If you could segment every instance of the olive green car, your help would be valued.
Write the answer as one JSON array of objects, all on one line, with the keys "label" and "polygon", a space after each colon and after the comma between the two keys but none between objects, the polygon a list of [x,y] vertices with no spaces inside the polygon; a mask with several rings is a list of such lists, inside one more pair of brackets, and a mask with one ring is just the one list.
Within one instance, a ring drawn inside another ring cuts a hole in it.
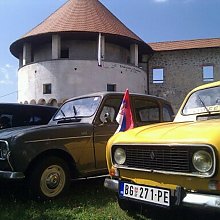
[{"label": "olive green car", "polygon": [[105,180],[105,186],[116,191],[118,195],[119,206],[123,209],[129,210],[133,208],[135,204],[142,207],[149,206],[156,206],[168,208],[185,206],[215,209],[220,211],[220,171],[219,167],[220,155],[220,82],[216,82],[198,87],[193,90],[188,94],[183,103],[173,122],[157,124],[139,127],[126,132],[122,132],[115,135],[109,140],[107,147],[107,160],[109,172],[112,177]]},{"label": "olive green car", "polygon": [[[123,93],[105,92],[101,93],[92,94],[74,98],[69,100],[63,104],[48,124],[43,126],[27,127],[22,127],[5,129],[0,132],[0,179],[24,179],[27,184],[31,194],[36,197],[43,198],[54,198],[63,193],[67,189],[71,179],[77,179],[94,177],[108,174],[105,153],[106,155],[106,143],[116,130],[118,125],[115,119],[117,114],[123,97]],[[134,119],[134,123],[136,127],[141,125],[172,120],[173,111],[169,103],[163,99],[157,97],[145,95],[130,94],[131,106]]]}]

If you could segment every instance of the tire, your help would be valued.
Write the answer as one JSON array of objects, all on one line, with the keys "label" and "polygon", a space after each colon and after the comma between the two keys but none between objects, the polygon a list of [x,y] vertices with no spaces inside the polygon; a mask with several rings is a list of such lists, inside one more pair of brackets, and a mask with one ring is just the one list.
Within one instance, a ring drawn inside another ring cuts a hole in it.
[{"label": "tire", "polygon": [[58,157],[52,156],[50,156],[38,161],[30,172],[30,174],[28,178],[28,187],[29,195],[35,199],[45,200],[48,199],[53,199],[58,197],[64,194],[68,188],[70,184],[70,173],[69,168],[66,162],[62,159]]}]

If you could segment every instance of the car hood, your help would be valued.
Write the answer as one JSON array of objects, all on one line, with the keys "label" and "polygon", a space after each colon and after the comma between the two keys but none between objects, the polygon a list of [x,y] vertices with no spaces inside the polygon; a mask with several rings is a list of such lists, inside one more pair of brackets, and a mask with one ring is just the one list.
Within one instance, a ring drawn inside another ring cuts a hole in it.
[{"label": "car hood", "polygon": [[0,139],[4,137],[4,138],[13,136],[18,135],[25,132],[30,131],[33,129],[37,129],[37,127],[44,127],[46,126],[41,126],[42,125],[38,126],[26,126],[18,127],[8,128],[0,130]]},{"label": "car hood", "polygon": [[125,143],[129,142],[130,143],[209,143],[216,144],[212,142],[219,141],[220,125],[220,120],[208,120],[206,121],[189,122],[173,123],[175,122],[157,124],[146,126],[141,127],[117,134],[113,137],[113,141]]},{"label": "car hood", "polygon": [[[50,125],[51,124],[35,126],[17,127],[6,129],[4,129],[0,130],[0,140],[3,140],[16,138],[16,139],[20,137],[25,138],[25,141],[31,140],[44,139],[49,139],[53,138],[71,136],[75,136],[80,135],[80,131],[85,129],[91,127],[92,125],[88,123],[66,123],[68,124]],[[79,132],[73,133],[72,134],[73,128],[75,132],[79,130]]]}]

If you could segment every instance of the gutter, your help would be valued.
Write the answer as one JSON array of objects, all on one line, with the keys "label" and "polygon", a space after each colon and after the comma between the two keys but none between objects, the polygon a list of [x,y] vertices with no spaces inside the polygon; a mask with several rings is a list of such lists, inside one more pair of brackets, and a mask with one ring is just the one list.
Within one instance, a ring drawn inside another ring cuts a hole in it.
[{"label": "gutter", "polygon": [[150,54],[146,62],[147,66],[147,73],[146,71],[147,77],[147,94],[150,95],[150,77],[149,79],[150,73],[150,68],[149,63],[154,54],[154,50],[153,53]]}]

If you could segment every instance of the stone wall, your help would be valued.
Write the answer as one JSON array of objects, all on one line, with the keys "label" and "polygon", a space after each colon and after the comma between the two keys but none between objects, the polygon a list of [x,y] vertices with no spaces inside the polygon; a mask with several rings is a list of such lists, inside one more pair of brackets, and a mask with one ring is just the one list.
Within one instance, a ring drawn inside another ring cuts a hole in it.
[{"label": "stone wall", "polygon": [[[199,49],[183,50],[175,51],[155,52],[149,63],[149,67],[150,71],[149,74],[150,86],[149,90],[150,94],[151,94],[163,97],[168,100],[173,104],[174,110],[176,113],[179,108],[187,93],[192,89],[208,82],[203,80],[203,66],[208,66],[210,65],[214,67],[214,81],[220,80],[220,48],[209,48],[205,49]],[[164,74],[163,83],[153,83],[153,68],[163,68]]]}]

